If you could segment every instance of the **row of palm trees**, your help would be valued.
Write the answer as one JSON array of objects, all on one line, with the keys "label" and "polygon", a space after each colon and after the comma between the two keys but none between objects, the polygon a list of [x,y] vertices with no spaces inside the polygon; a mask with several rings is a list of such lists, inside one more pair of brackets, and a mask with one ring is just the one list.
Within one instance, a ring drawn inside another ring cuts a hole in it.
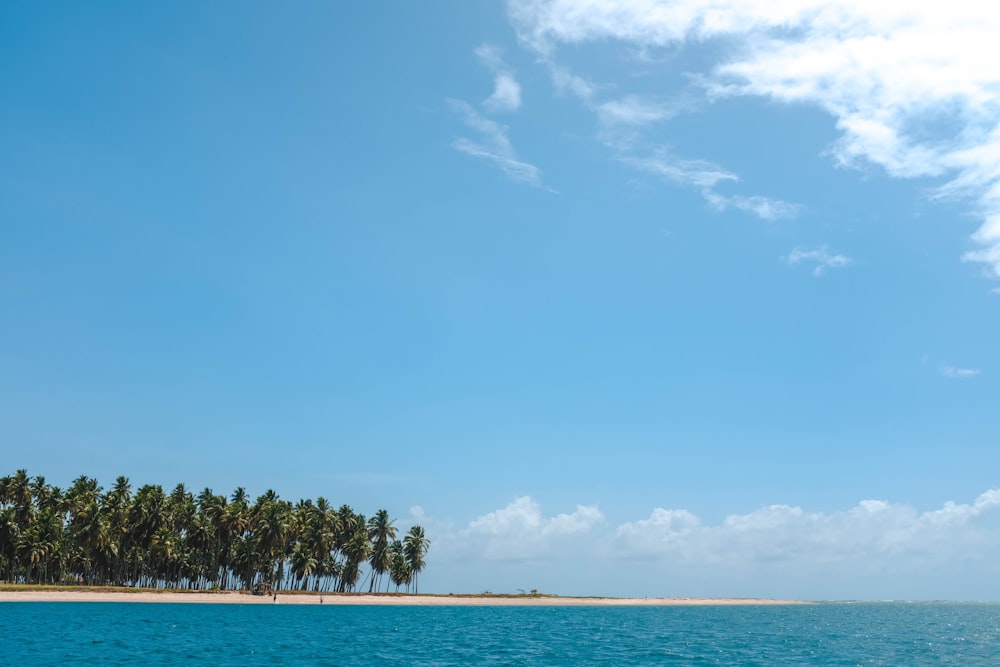
[{"label": "row of palm trees", "polygon": [[106,492],[95,479],[80,476],[65,491],[48,484],[42,476],[29,477],[24,469],[0,479],[0,580],[17,583],[45,583],[78,582],[99,585],[207,590],[247,590],[264,587],[271,589],[352,592],[367,586],[370,592],[394,588],[417,592],[417,577],[424,568],[429,543],[422,528],[415,524],[400,540],[386,510],[378,510],[370,519],[344,505],[335,510],[324,497],[291,503],[270,490],[251,503],[244,488],[238,488],[228,498],[207,488],[195,495],[180,483],[168,494],[160,485],[144,485],[134,492],[128,479],[120,476]]}]

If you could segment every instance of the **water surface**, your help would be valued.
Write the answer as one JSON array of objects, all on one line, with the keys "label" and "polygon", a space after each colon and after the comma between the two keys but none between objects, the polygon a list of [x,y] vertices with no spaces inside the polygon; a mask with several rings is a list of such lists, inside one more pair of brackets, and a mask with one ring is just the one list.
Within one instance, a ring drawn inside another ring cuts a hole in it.
[{"label": "water surface", "polygon": [[804,606],[676,607],[402,607],[132,603],[0,603],[1,665],[177,665],[515,665],[1000,665],[1000,605],[964,603],[834,603]]}]

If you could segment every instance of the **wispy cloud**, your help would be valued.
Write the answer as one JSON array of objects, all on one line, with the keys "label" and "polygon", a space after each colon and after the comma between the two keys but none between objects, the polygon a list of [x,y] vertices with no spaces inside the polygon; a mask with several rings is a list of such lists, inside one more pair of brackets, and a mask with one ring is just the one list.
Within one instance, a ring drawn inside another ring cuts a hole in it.
[{"label": "wispy cloud", "polygon": [[479,137],[475,140],[464,138],[458,138],[452,144],[455,149],[468,155],[492,162],[513,180],[537,186],[541,186],[541,172],[536,166],[518,159],[515,151],[507,135],[507,128],[497,122],[482,116],[466,102],[449,98],[448,106],[461,117],[465,125],[476,132]]},{"label": "wispy cloud", "polygon": [[[673,157],[665,148],[650,143],[647,135],[651,129],[681,114],[690,112],[698,106],[690,95],[676,95],[669,97],[633,94],[618,95],[601,100],[599,95],[608,90],[558,64],[544,40],[526,39],[522,31],[522,40],[534,47],[540,56],[540,60],[548,69],[557,92],[573,94],[596,116],[598,126],[597,139],[616,154],[616,158],[623,164],[658,177],[674,185],[696,187],[711,207],[719,211],[733,209],[749,213],[765,220],[796,217],[800,206],[782,200],[760,196],[724,195],[712,190],[719,181],[739,181],[737,176],[710,162]],[[514,21],[531,22],[533,13],[544,10],[545,2],[511,2],[508,6]],[[494,53],[490,52],[490,61],[495,59]]]},{"label": "wispy cloud", "polygon": [[734,56],[699,74],[704,89],[713,97],[756,95],[783,102],[813,104],[832,114],[842,135],[829,152],[840,165],[853,165],[865,162],[880,165],[893,177],[944,177],[938,196],[967,198],[984,222],[970,239],[977,247],[965,253],[963,260],[982,263],[993,276],[1000,277],[1000,62],[982,55],[993,51],[1000,28],[1000,5],[972,0],[946,2],[892,2],[864,3],[853,0],[802,0],[788,4],[762,0],[669,1],[665,0],[508,0],[509,14],[522,41],[551,61],[559,45],[614,40],[637,49],[657,48],[714,38],[730,39]]},{"label": "wispy cloud", "polygon": [[495,74],[494,90],[490,97],[483,101],[483,106],[493,112],[508,112],[517,110],[522,106],[521,88],[512,71],[503,59],[501,50],[494,45],[482,44],[475,51],[477,58]]},{"label": "wispy cloud", "polygon": [[675,157],[663,150],[658,150],[654,154],[643,157],[624,156],[620,158],[622,162],[634,168],[659,177],[673,183],[683,185],[692,186],[709,191],[722,181],[738,181],[737,176],[710,162],[699,160],[686,160]]},{"label": "wispy cloud", "polygon": [[719,211],[732,208],[751,213],[765,220],[774,220],[794,217],[798,212],[799,207],[795,204],[776,199],[757,196],[722,195],[714,189],[718,184],[727,181],[736,182],[740,179],[734,174],[711,162],[700,160],[686,160],[678,158],[659,148],[653,154],[642,157],[625,155],[619,158],[621,162],[636,169],[658,177],[670,183],[698,188],[702,196],[711,207]]},{"label": "wispy cloud", "polygon": [[827,269],[841,268],[850,264],[852,260],[847,256],[840,254],[830,253],[825,245],[817,249],[809,250],[797,247],[790,252],[787,258],[787,264],[794,266],[803,263],[815,264],[812,272],[815,277],[821,277]]},{"label": "wispy cloud", "polygon": [[975,368],[961,368],[948,365],[941,365],[940,370],[941,374],[945,377],[953,379],[968,379],[981,375],[981,369]]},{"label": "wispy cloud", "polygon": [[682,112],[686,106],[681,100],[660,100],[647,96],[628,95],[597,103],[587,104],[597,115],[599,130],[598,137],[601,142],[620,153],[631,153],[646,142],[641,141],[644,131],[657,124],[670,119]]},{"label": "wispy cloud", "polygon": [[729,208],[733,208],[751,213],[762,219],[769,221],[797,217],[800,208],[797,204],[760,196],[743,196],[737,195],[729,196],[721,195],[708,189],[702,193],[705,198],[712,207],[720,211],[724,211]]},{"label": "wispy cloud", "polygon": [[553,85],[559,93],[568,93],[573,95],[586,102],[588,102],[597,94],[598,86],[592,82],[574,73],[568,69],[552,62],[547,63]]},{"label": "wispy cloud", "polygon": [[654,175],[670,183],[698,188],[705,201],[714,209],[721,212],[731,208],[746,212],[768,221],[794,217],[798,214],[799,205],[781,200],[759,196],[723,195],[713,189],[720,183],[726,181],[738,182],[739,178],[734,174],[711,162],[702,160],[687,160],[674,157],[662,149],[658,149],[653,154],[642,157],[625,154],[619,158],[621,162],[641,171]]},{"label": "wispy cloud", "polygon": [[597,106],[598,115],[602,124],[609,126],[644,126],[670,118],[676,114],[678,109],[666,103],[636,95],[630,95],[604,102]]}]

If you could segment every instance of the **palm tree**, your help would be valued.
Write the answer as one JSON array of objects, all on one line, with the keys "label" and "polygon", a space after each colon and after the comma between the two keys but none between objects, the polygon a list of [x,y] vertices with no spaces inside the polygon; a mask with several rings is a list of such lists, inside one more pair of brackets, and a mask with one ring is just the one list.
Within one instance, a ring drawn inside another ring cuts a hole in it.
[{"label": "palm tree", "polygon": [[82,578],[90,583],[177,588],[250,588],[260,579],[271,581],[276,589],[294,587],[309,591],[354,591],[365,577],[362,567],[369,564],[370,591],[377,591],[385,574],[396,587],[415,585],[429,543],[416,525],[401,542],[387,510],[378,510],[370,520],[345,504],[335,511],[325,497],[291,504],[269,490],[251,505],[245,490],[239,487],[229,499],[206,488],[195,497],[181,482],[167,495],[160,485],[143,485],[133,494],[129,479],[120,476],[105,494],[95,479],[80,475],[64,493],[41,477],[31,477],[22,469],[11,475],[0,478],[0,577],[10,581],[51,583]]},{"label": "palm tree", "polygon": [[316,590],[327,590],[332,583],[329,578],[336,576],[337,570],[334,555],[336,536],[339,529],[339,523],[338,516],[328,501],[323,497],[319,497],[316,502],[315,509],[312,514],[309,533],[304,536],[312,547],[312,553],[317,562],[317,571]]},{"label": "palm tree", "polygon": [[6,559],[9,573],[7,579],[11,581],[16,581],[23,576],[27,582],[27,572],[22,575],[24,560],[24,534],[33,521],[34,511],[30,486],[30,479],[24,469],[19,469],[11,476],[6,476],[0,479],[0,505],[9,505],[4,511],[3,523],[0,523],[0,552]]},{"label": "palm tree", "polygon": [[[246,492],[243,487],[238,487],[231,496],[231,502],[226,505],[225,511],[220,521],[221,534],[220,553],[220,561],[223,572],[223,579],[222,588],[228,589],[242,578],[247,589],[253,587],[252,574],[247,571],[248,564],[247,560],[249,552],[244,548],[244,544],[250,524],[251,516]],[[237,552],[240,548],[240,557],[239,569],[237,565]]]},{"label": "palm tree", "polygon": [[254,520],[252,526],[254,547],[257,554],[257,569],[266,580],[272,581],[276,590],[281,590],[284,577],[284,562],[291,550],[291,505],[285,501],[281,501],[273,491],[269,490],[257,500],[253,510]]},{"label": "palm tree", "polygon": [[348,545],[357,532],[364,529],[365,523],[363,515],[356,514],[349,505],[344,504],[336,512],[335,531],[333,541],[332,569],[335,573],[336,580],[335,585],[336,590],[343,592],[347,589],[346,579],[351,578],[351,587],[356,583],[358,571],[355,564],[348,568],[350,559],[348,553]]},{"label": "palm tree", "polygon": [[79,476],[72,484],[65,494],[65,505],[69,518],[66,538],[70,573],[74,579],[82,575],[88,583],[94,582],[94,567],[105,568],[111,555],[109,522],[99,503],[102,492],[96,480],[85,476]]},{"label": "palm tree", "polygon": [[[0,490],[0,499],[11,504],[20,513],[25,513],[31,511],[32,503],[31,481],[24,469],[16,470],[14,476],[2,478],[2,490]],[[21,520],[20,515],[17,519]]]},{"label": "palm tree", "polygon": [[199,587],[224,587],[223,570],[225,566],[223,549],[224,533],[224,524],[227,506],[225,496],[214,494],[210,488],[205,488],[197,497],[197,516],[191,543],[192,547],[197,552],[198,563],[201,573]]},{"label": "palm tree", "polygon": [[132,489],[128,478],[119,476],[110,490],[103,499],[102,503],[108,516],[109,526],[109,548],[112,554],[112,562],[106,579],[120,585],[124,583],[127,566],[126,557],[130,547],[129,537],[130,517],[132,502]]},{"label": "palm tree", "polygon": [[169,569],[164,573],[176,588],[188,584],[195,560],[195,556],[191,552],[191,534],[195,530],[197,515],[197,507],[192,493],[188,492],[184,484],[180,483],[173,490],[167,500],[165,511],[165,518],[168,529],[173,536],[174,556]]},{"label": "palm tree", "polygon": [[310,577],[315,573],[319,564],[311,552],[309,545],[303,542],[298,542],[293,549],[291,556],[291,571],[298,584],[299,590],[308,590]]},{"label": "palm tree", "polygon": [[13,507],[0,508],[0,574],[6,571],[5,579],[9,582],[15,582],[19,571],[18,546],[21,540],[21,531],[16,519],[16,514]]},{"label": "palm tree", "polygon": [[346,559],[341,577],[341,591],[352,591],[360,578],[360,565],[368,560],[371,554],[372,545],[368,540],[367,532],[365,528],[363,515],[356,515],[359,517],[358,526],[348,540],[343,549],[344,554]]},{"label": "palm tree", "polygon": [[372,544],[370,562],[372,573],[369,593],[377,588],[379,577],[391,568],[391,555],[389,551],[390,541],[396,538],[396,530],[386,510],[380,509],[368,522],[368,538]]},{"label": "palm tree", "polygon": [[390,580],[396,587],[396,591],[399,591],[400,586],[406,586],[407,590],[412,580],[412,571],[407,561],[405,556],[403,543],[395,539],[389,547],[391,564],[390,569]]},{"label": "palm tree", "polygon": [[404,539],[404,555],[412,573],[414,592],[418,592],[418,576],[425,566],[425,562],[424,558],[430,546],[430,542],[425,536],[423,528],[418,525],[414,525],[410,529]]}]

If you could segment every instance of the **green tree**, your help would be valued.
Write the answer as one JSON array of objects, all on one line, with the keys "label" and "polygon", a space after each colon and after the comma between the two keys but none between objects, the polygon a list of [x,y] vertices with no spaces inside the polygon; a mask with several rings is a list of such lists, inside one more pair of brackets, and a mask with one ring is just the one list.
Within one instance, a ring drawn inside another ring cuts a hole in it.
[{"label": "green tree", "polygon": [[414,525],[410,529],[404,539],[404,544],[403,548],[405,557],[411,571],[414,592],[418,592],[418,576],[425,566],[425,557],[430,545],[430,541],[426,537],[423,528],[418,525]]},{"label": "green tree", "polygon": [[416,575],[423,567],[428,543],[420,527],[413,527],[403,541],[396,540],[396,530],[387,510],[379,510],[369,520],[346,504],[335,510],[325,498],[290,503],[269,490],[251,505],[245,489],[238,487],[229,499],[206,488],[195,497],[181,482],[167,495],[161,485],[146,484],[134,492],[127,477],[118,477],[106,494],[95,479],[80,475],[64,492],[41,477],[30,477],[24,469],[11,475],[0,478],[0,577],[9,581],[52,583],[82,579],[91,584],[111,584],[141,587],[246,589],[265,579],[277,589],[290,588],[318,591],[355,591],[366,576],[370,578],[369,591],[377,591],[386,574],[397,589],[416,583]]},{"label": "green tree", "polygon": [[371,580],[369,592],[376,591],[380,577],[391,568],[391,555],[389,549],[390,542],[396,538],[396,530],[386,510],[380,509],[368,522],[368,538],[371,543],[371,554],[370,558],[371,572]]},{"label": "green tree", "polygon": [[410,566],[406,559],[403,543],[395,539],[390,546],[389,550],[390,554],[390,580],[395,586],[398,593],[400,586],[406,586],[408,590],[413,578]]}]

